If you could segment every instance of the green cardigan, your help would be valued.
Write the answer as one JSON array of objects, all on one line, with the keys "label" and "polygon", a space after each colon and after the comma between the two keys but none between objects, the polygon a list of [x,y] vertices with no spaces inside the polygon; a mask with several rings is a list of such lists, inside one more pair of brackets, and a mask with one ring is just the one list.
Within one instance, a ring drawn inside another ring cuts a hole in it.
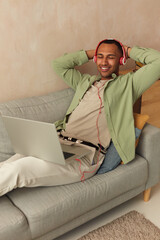
[{"label": "green cardigan", "polygon": [[[109,130],[113,142],[123,162],[127,163],[135,158],[135,134],[133,114],[133,105],[138,98],[142,95],[144,91],[148,89],[154,82],[160,78],[160,52],[152,49],[147,48],[133,47],[130,53],[130,58],[146,65],[140,69],[136,72],[129,73],[120,76],[116,76],[116,74],[112,74],[112,79],[108,81],[105,85],[104,94],[104,107]],[[65,125],[67,121],[69,116],[79,103],[88,89],[96,80],[100,80],[100,76],[92,76],[88,74],[81,74],[77,69],[76,71],[75,66],[79,66],[89,61],[85,51],[82,50],[74,53],[67,54],[53,61],[53,67],[55,71],[69,86],[75,90],[75,94],[64,119],[56,122],[57,129],[65,129]]]}]

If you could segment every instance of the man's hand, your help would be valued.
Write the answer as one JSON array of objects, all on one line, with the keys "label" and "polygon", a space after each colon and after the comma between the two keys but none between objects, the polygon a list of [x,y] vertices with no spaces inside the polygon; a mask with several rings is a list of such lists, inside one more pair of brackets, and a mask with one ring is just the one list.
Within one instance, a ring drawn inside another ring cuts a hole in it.
[{"label": "man's hand", "polygon": [[124,46],[126,57],[127,58],[131,57],[130,56],[131,47],[129,47],[125,45]]},{"label": "man's hand", "polygon": [[88,57],[89,61],[91,58],[92,60],[95,54],[95,50],[87,50],[86,53]]}]

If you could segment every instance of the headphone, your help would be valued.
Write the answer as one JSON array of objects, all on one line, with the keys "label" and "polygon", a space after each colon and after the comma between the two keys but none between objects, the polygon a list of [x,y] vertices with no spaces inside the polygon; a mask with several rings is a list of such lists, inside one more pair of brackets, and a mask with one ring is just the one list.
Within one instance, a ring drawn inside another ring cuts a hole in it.
[{"label": "headphone", "polygon": [[96,64],[97,60],[97,52],[100,45],[102,43],[107,40],[113,40],[117,42],[121,45],[123,53],[123,55],[120,59],[119,63],[121,64],[119,65],[125,65],[126,63],[126,55],[125,50],[122,43],[115,39],[109,38],[110,39],[105,39],[99,42],[99,43],[96,48],[95,53],[93,60]]}]

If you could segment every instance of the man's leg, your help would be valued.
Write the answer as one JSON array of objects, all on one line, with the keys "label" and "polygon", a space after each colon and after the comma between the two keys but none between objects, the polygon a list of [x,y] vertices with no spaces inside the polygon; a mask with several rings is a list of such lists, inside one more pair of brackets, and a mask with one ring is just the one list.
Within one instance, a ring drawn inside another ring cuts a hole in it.
[{"label": "man's leg", "polygon": [[101,166],[97,172],[97,174],[101,174],[105,173],[114,169],[121,163],[121,159],[112,141],[108,149],[103,162]]},{"label": "man's leg", "polygon": [[[68,163],[64,166],[58,164],[54,164],[37,158],[31,157],[25,157],[18,159],[15,156],[7,161],[0,164],[0,196],[1,196],[15,188],[28,187],[45,186],[49,186],[62,185],[81,181],[81,174],[78,161],[74,160]],[[87,161],[86,161],[82,157],[81,162],[81,171],[85,171],[89,170],[92,171],[96,166],[89,166]],[[86,179],[94,175],[96,173],[90,173],[85,175]]]},{"label": "man's leg", "polygon": [[[97,174],[101,174],[105,173],[114,169],[121,163],[121,159],[112,141],[111,141],[110,145],[106,153],[104,160],[102,164],[97,172]],[[138,139],[141,133],[141,129],[135,128],[135,138]]]}]

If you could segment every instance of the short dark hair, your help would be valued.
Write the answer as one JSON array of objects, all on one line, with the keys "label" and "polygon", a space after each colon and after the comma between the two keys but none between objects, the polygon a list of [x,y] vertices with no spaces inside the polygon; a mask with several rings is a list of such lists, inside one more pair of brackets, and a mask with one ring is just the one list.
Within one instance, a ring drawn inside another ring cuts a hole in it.
[{"label": "short dark hair", "polygon": [[[117,41],[113,39],[107,39],[103,41],[99,44],[98,48],[99,48],[100,45],[104,43],[107,44],[115,44],[118,48],[120,51],[123,57],[123,52],[121,44]],[[97,50],[98,50],[98,49],[97,49]]]}]

